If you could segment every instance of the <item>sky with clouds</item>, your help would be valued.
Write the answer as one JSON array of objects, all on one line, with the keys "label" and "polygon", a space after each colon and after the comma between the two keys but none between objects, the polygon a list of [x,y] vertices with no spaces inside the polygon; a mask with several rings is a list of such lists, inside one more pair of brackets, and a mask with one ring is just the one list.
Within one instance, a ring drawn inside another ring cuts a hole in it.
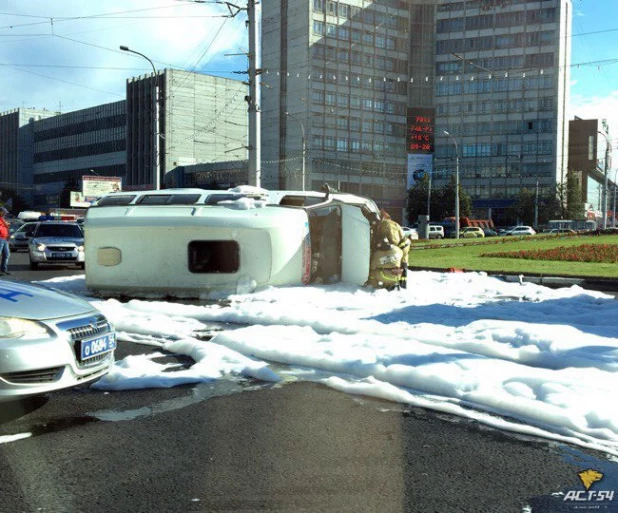
[{"label": "sky with clouds", "polygon": [[[124,99],[125,78],[149,72],[151,68],[146,60],[119,50],[122,44],[149,56],[157,68],[172,67],[241,79],[243,76],[231,72],[246,69],[248,60],[241,54],[247,50],[246,14],[243,10],[233,19],[227,7],[210,0],[104,0],[96,3],[72,0],[0,0],[0,112],[19,107],[36,107],[65,112]],[[573,22],[570,119],[575,115],[584,119],[607,118],[613,133],[618,133],[618,10],[617,0],[572,0]]]}]

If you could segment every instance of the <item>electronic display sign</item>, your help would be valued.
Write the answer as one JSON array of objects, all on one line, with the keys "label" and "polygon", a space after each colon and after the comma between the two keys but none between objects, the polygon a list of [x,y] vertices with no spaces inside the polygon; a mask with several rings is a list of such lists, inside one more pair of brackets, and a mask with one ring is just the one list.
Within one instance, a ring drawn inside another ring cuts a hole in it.
[{"label": "electronic display sign", "polygon": [[435,112],[435,108],[408,108],[407,113],[407,153],[422,154],[434,154]]}]

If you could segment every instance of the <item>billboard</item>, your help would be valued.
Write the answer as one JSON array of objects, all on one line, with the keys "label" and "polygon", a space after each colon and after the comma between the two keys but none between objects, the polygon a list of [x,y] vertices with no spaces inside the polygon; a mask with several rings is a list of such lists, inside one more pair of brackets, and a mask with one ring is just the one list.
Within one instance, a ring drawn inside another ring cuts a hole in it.
[{"label": "billboard", "polygon": [[407,167],[408,171],[407,188],[414,186],[416,182],[421,180],[426,174],[433,175],[433,154],[418,154],[408,153],[408,165]]},{"label": "billboard", "polygon": [[82,178],[82,193],[87,202],[89,198],[96,198],[112,192],[122,191],[122,179],[119,177],[113,177],[85,175]]},{"label": "billboard", "polygon": [[88,207],[91,205],[91,201],[87,201],[82,192],[78,191],[71,191],[70,196],[70,207]]}]

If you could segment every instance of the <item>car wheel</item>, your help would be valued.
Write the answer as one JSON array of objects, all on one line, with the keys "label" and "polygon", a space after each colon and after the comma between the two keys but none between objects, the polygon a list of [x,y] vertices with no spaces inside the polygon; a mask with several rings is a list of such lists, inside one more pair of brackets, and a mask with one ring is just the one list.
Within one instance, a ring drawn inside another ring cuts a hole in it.
[{"label": "car wheel", "polygon": [[442,239],[442,237],[443,236],[439,235],[435,238],[440,239]]},{"label": "car wheel", "polygon": [[35,270],[37,270],[39,268],[39,264],[35,262],[30,262],[30,269]]},{"label": "car wheel", "polygon": [[83,263],[79,263],[78,266],[80,269],[84,270],[85,268],[85,263],[81,262]]}]

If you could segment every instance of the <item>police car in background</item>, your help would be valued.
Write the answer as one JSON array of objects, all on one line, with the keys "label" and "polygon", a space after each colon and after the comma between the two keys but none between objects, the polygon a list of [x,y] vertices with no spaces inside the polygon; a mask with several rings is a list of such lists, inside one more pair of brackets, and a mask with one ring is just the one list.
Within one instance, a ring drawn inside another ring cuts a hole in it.
[{"label": "police car in background", "polygon": [[113,325],[96,309],[87,302],[71,295],[39,286],[0,279],[0,402],[15,400],[94,382],[106,374],[114,363],[114,350],[116,346],[116,335]]}]

